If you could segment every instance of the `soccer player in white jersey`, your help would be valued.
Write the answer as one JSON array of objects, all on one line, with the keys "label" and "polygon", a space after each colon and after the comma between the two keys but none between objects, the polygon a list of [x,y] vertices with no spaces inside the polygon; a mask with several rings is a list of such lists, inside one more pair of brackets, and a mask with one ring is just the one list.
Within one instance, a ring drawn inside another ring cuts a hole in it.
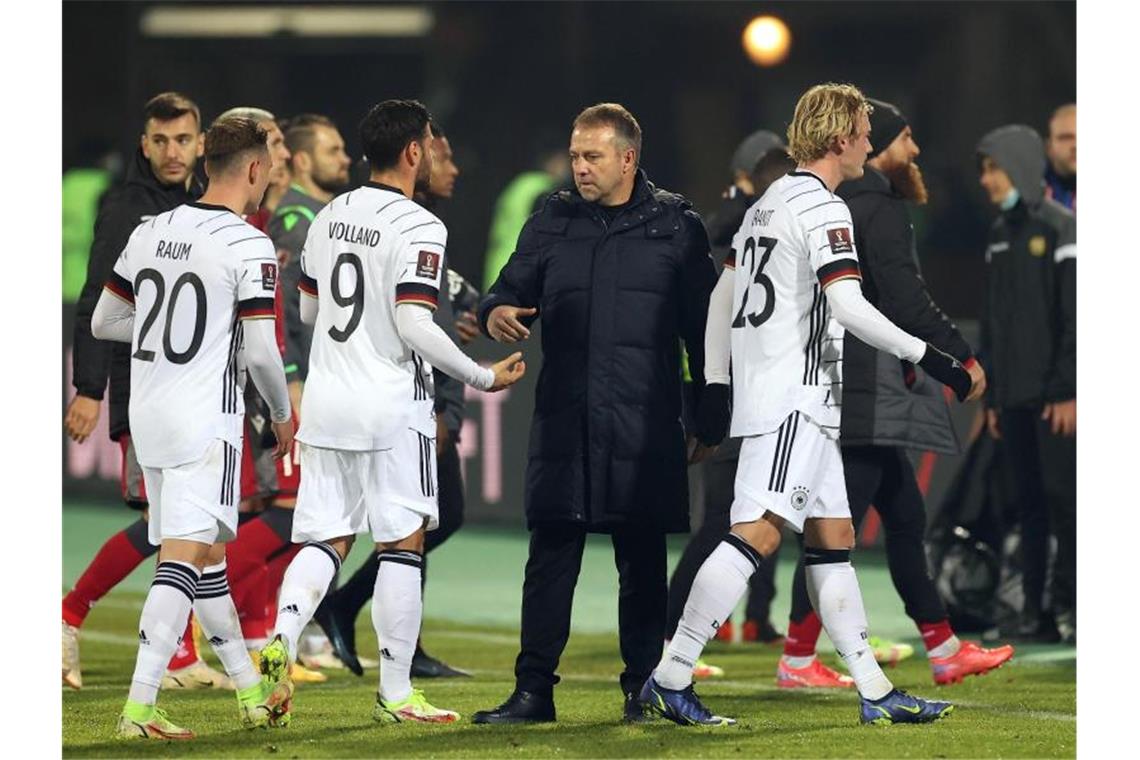
[{"label": "soccer player in white jersey", "polygon": [[377,721],[447,723],[458,720],[458,713],[433,707],[410,682],[410,668],[422,617],[421,576],[424,534],[438,524],[432,366],[481,390],[498,391],[516,382],[526,371],[519,352],[485,369],[465,355],[431,319],[439,296],[447,231],[439,219],[411,199],[415,189],[426,187],[431,170],[431,137],[428,111],[417,101],[391,100],[374,105],[360,124],[362,146],[372,168],[368,184],[332,199],[313,219],[301,257],[301,318],[315,327],[298,434],[303,475],[294,516],[293,541],[305,544],[290,564],[282,584],[274,639],[260,652],[261,672],[280,682],[297,655],[298,640],[358,533],[371,532],[379,558],[371,615],[381,647],[380,685],[373,716]]},{"label": "soccer player in white jersey", "polygon": [[867,621],[850,553],[854,540],[838,438],[842,392],[842,351],[844,328],[878,349],[917,364],[964,399],[974,391],[969,374],[952,358],[896,327],[863,298],[850,212],[834,191],[841,181],[860,177],[870,149],[870,106],[857,87],[824,83],[808,90],[799,100],[788,132],[789,150],[798,168],[775,182],[749,210],[733,242],[733,252],[712,295],[706,333],[706,377],[709,383],[729,383],[730,357],[734,399],[731,436],[743,438],[729,532],[698,571],[675,636],[641,692],[642,702],[678,724],[729,725],[735,721],[712,714],[692,692],[692,669],[704,646],[738,603],[752,574],[778,546],[784,524],[803,534],[807,584],[811,601],[859,690],[863,723],[929,722],[950,713],[952,704],[918,699],[894,688],[877,664],[867,641]]},{"label": "soccer player in white jersey", "polygon": [[191,607],[236,688],[241,722],[247,728],[287,722],[291,685],[273,683],[256,672],[247,654],[225,574],[225,544],[236,532],[243,408],[238,367],[244,366],[269,403],[279,456],[290,450],[293,436],[290,406],[282,363],[275,341],[273,299],[277,281],[276,254],[269,238],[243,221],[240,215],[254,212],[266,190],[271,164],[265,130],[249,119],[218,119],[205,137],[206,170],[211,182],[200,201],[182,205],[140,225],[131,235],[96,306],[92,321],[94,337],[132,343],[130,426],[150,498],[149,541],[160,546],[159,563],[140,618],[138,655],[129,693],[117,726],[118,736],[188,740],[194,733],[174,724],[155,705],[165,666],[177,646]]}]

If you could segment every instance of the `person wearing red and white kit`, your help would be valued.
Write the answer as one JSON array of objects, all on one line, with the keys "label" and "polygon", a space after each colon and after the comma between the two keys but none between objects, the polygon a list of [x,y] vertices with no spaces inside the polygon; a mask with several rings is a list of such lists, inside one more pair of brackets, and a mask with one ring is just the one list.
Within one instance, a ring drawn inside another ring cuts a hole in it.
[{"label": "person wearing red and white kit", "polygon": [[[142,512],[139,518],[105,542],[62,602],[62,682],[75,690],[83,687],[78,646],[79,632],[91,607],[158,549],[147,542],[147,494],[131,437],[128,418],[130,349],[93,338],[90,327],[92,313],[112,268],[130,234],[140,222],[200,197],[202,189],[193,171],[202,153],[200,114],[197,104],[179,92],[167,92],[154,96],[143,108],[143,134],[123,186],[110,190],[97,216],[86,281],[77,308],[73,342],[73,383],[77,391],[66,412],[65,427],[72,440],[82,444],[94,430],[109,380],[109,435],[122,449],[121,491],[127,506]],[[163,688],[230,687],[229,679],[199,659],[189,621],[163,682]]]},{"label": "person wearing red and white kit", "polygon": [[[856,531],[873,503],[884,525],[888,566],[895,588],[922,637],[935,682],[943,685],[999,667],[1014,655],[1010,645],[987,649],[971,641],[960,641],[950,625],[947,611],[927,570],[924,540],[926,517],[924,501],[905,447],[957,455],[959,450],[941,388],[916,373],[914,365],[871,347],[848,331],[844,340],[842,429],[840,439],[849,505]],[[984,389],[986,375],[956,327],[932,299],[920,274],[907,203],[925,204],[928,194],[915,160],[920,152],[906,117],[892,104],[870,99],[873,147],[862,177],[844,182],[836,190],[851,212],[862,274],[861,288],[866,299],[897,326],[956,357]],[[853,681],[819,662],[815,649],[822,625],[809,600],[802,555],[795,574],[789,630],[777,671],[778,687],[853,687]],[[892,663],[913,652],[908,645],[880,645],[870,640],[879,663]]]}]

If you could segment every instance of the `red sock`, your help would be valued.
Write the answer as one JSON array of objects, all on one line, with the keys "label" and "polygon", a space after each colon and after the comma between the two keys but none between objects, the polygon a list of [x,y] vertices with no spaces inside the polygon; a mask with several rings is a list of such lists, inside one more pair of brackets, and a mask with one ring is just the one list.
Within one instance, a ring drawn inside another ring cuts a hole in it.
[{"label": "red sock", "polygon": [[242,596],[233,598],[238,612],[243,638],[247,640],[266,639],[270,630],[268,625],[266,601],[268,584],[268,571],[264,565],[248,576],[242,583]]},{"label": "red sock", "polygon": [[187,667],[195,663],[199,659],[194,641],[192,629],[193,615],[191,614],[188,618],[186,628],[182,637],[182,642],[168,664],[168,669],[172,670],[176,670]]},{"label": "red sock", "polygon": [[63,598],[62,607],[62,619],[71,625],[78,627],[82,625],[90,609],[94,604],[127,576],[144,560],[145,556],[137,551],[128,538],[125,531],[120,531],[105,542],[79,579],[72,591]]},{"label": "red sock", "polygon": [[935,622],[925,623],[915,622],[920,631],[926,650],[929,651],[943,643],[955,635],[947,619]]},{"label": "red sock", "polygon": [[813,611],[807,614],[801,622],[790,620],[787,634],[785,639],[783,655],[790,657],[809,657],[815,655],[817,643],[822,629],[821,618]]}]

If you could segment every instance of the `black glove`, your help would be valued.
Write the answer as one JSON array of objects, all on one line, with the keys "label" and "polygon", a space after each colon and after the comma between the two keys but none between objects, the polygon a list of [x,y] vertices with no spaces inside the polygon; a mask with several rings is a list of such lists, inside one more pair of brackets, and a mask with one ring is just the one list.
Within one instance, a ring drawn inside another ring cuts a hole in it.
[{"label": "black glove", "polygon": [[730,385],[715,383],[706,385],[702,390],[698,404],[696,426],[696,437],[701,444],[708,447],[719,445],[727,434],[731,417],[731,394]]},{"label": "black glove", "polygon": [[972,381],[969,374],[958,360],[927,343],[926,350],[922,358],[918,363],[930,376],[952,389],[960,402],[965,400],[972,386]]}]

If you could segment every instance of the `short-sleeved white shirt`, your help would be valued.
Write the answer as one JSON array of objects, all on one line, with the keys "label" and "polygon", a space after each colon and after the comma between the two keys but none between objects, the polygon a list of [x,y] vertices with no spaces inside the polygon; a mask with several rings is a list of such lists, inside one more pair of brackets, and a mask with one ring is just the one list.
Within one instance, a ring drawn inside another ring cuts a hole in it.
[{"label": "short-sleeved white shirt", "polygon": [[399,337],[395,320],[396,303],[416,303],[434,310],[439,296],[447,231],[441,220],[395,188],[371,183],[335,198],[319,212],[311,225],[301,257],[301,290],[319,301],[310,357],[310,367],[302,400],[298,439],[311,446],[358,451],[390,448],[394,435],[411,426],[435,437],[431,414],[433,393],[432,368]]},{"label": "short-sleeved white shirt", "polygon": [[174,467],[199,459],[214,439],[222,439],[240,451],[244,405],[239,386],[239,356],[242,339],[241,318],[273,318],[278,271],[274,248],[269,238],[225,207],[190,202],[138,225],[117,261],[105,290],[134,306],[129,415],[130,430],[140,464],[151,467]]},{"label": "short-sleeved white shirt", "polygon": [[844,201],[828,190],[820,178],[808,172],[795,171],[775,181],[745,215],[725,265],[735,269],[731,342],[734,405],[731,432],[732,437],[759,435],[776,430],[794,410],[806,415],[828,434],[838,437],[841,405],[843,328],[831,318],[823,288],[837,280],[860,277],[850,212]]}]

